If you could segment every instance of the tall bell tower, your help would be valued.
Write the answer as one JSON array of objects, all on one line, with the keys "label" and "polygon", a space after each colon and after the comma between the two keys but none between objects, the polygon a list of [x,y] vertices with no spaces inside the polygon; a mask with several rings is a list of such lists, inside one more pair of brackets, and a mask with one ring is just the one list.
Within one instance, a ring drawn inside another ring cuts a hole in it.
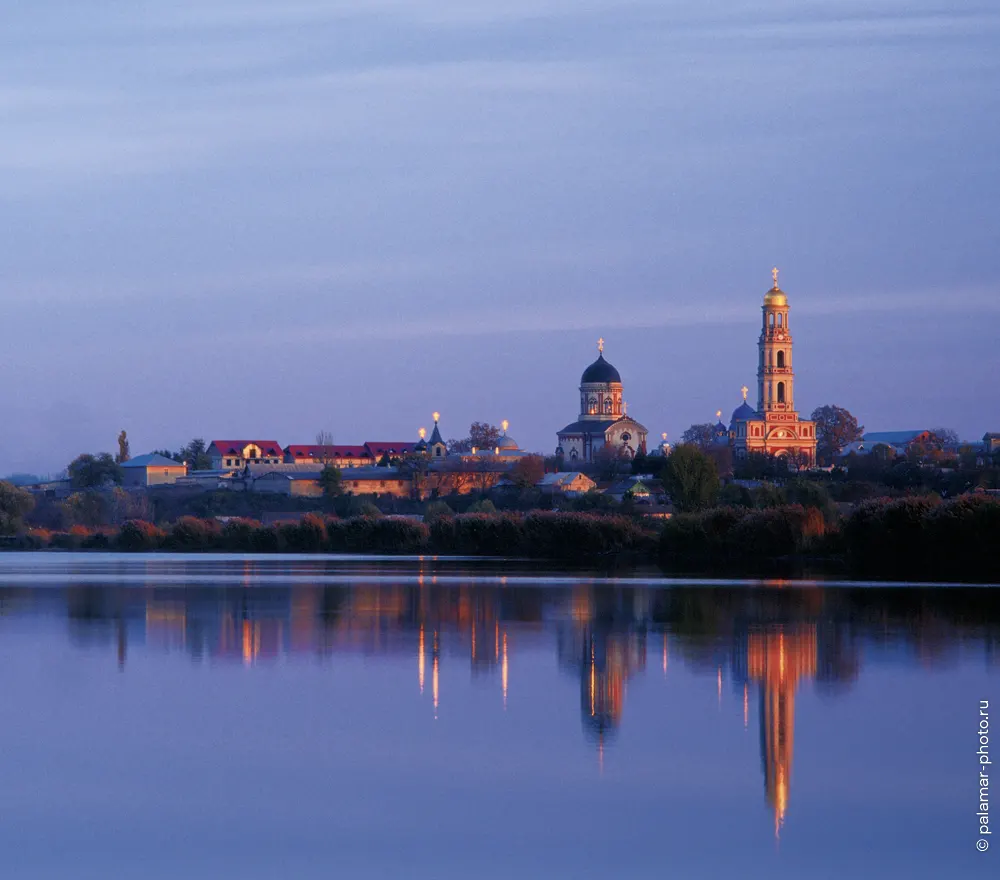
[{"label": "tall bell tower", "polygon": [[764,296],[762,309],[763,323],[758,345],[758,387],[757,410],[752,410],[746,401],[748,389],[743,387],[744,402],[734,411],[729,431],[730,441],[738,459],[754,453],[776,456],[791,456],[796,468],[814,466],[817,443],[815,421],[800,419],[795,408],[792,356],[792,339],[789,323],[789,307],[786,295],[778,286],[778,271],[776,267],[772,272],[773,286]]},{"label": "tall bell tower", "polygon": [[762,414],[773,412],[794,412],[794,374],[792,364],[792,338],[789,326],[789,308],[786,295],[778,286],[778,268],[772,269],[773,287],[765,294],[762,308],[763,324],[759,340],[758,391],[757,411]]}]

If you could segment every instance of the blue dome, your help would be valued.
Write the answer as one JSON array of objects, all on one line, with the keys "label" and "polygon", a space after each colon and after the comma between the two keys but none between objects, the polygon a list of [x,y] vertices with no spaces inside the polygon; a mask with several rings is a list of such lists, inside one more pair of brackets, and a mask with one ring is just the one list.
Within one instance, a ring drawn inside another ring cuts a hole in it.
[{"label": "blue dome", "polygon": [[605,360],[602,352],[596,361],[586,368],[582,375],[581,384],[590,383],[621,383],[621,378],[619,373],[615,367]]},{"label": "blue dome", "polygon": [[760,418],[758,413],[744,400],[738,408],[732,414],[731,424],[737,421],[743,421]]}]

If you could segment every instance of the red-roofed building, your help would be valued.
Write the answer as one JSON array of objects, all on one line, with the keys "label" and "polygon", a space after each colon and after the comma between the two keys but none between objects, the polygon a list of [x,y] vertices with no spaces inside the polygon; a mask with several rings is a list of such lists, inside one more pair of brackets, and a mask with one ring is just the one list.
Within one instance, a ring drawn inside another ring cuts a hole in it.
[{"label": "red-roofed building", "polygon": [[252,440],[214,440],[205,451],[212,463],[212,470],[229,470],[241,468],[248,464],[280,464],[283,460],[284,454],[279,444],[274,441]]},{"label": "red-roofed building", "polygon": [[364,445],[368,450],[376,465],[387,454],[390,459],[396,458],[413,453],[417,445],[417,442],[381,442],[367,441]]},{"label": "red-roofed building", "polygon": [[367,447],[363,445],[349,445],[332,444],[328,445],[290,445],[284,449],[284,463],[324,465],[328,463],[339,469],[370,466],[376,463]]}]

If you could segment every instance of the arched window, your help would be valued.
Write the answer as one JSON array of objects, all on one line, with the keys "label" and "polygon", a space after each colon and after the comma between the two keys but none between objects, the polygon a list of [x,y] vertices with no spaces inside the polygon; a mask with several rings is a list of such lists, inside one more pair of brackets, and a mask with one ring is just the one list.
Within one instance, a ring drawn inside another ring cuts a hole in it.
[{"label": "arched window", "polygon": [[783,317],[782,313],[778,313],[777,318],[777,327],[781,327],[783,323]]},{"label": "arched window", "polygon": [[778,403],[785,403],[785,382],[779,382],[777,386],[777,399]]},{"label": "arched window", "polygon": [[777,368],[785,368],[785,355],[784,351],[779,350],[777,353]]},{"label": "arched window", "polygon": [[605,414],[612,414],[612,409],[613,403],[610,397],[605,400],[604,406]]},{"label": "arched window", "polygon": [[598,411],[598,407],[596,395],[589,398],[589,414],[596,414]]}]

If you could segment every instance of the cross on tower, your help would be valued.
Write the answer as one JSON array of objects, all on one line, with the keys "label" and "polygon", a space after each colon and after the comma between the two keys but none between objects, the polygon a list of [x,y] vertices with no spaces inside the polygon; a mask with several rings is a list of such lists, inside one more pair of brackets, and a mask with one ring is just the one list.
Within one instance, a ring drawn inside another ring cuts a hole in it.
[{"label": "cross on tower", "polygon": [[747,396],[749,391],[749,388],[746,385],[742,386],[741,391],[743,396],[744,404],[747,400]]},{"label": "cross on tower", "polygon": [[775,290],[779,289],[778,284],[778,277],[779,271],[777,267],[774,267],[771,273],[773,278],[774,288]]},{"label": "cross on tower", "polygon": [[599,353],[603,353],[604,343],[605,341],[602,336],[598,341],[598,345]]}]

